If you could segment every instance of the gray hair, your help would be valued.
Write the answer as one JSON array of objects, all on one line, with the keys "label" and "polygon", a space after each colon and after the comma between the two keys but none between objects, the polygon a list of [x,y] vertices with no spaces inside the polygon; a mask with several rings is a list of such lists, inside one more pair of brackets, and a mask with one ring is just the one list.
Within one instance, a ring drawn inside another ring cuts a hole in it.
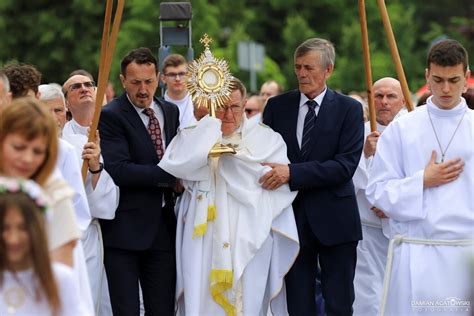
[{"label": "gray hair", "polygon": [[295,59],[303,56],[312,51],[316,51],[320,53],[321,60],[321,64],[325,69],[330,65],[335,66],[335,49],[333,44],[329,41],[324,39],[318,38],[311,38],[299,45],[295,51],[294,56]]},{"label": "gray hair", "polygon": [[242,98],[242,102],[246,97],[247,91],[245,86],[240,79],[236,78],[237,77],[232,77],[232,78],[230,81],[232,87],[231,90],[232,92],[236,90],[240,91]]},{"label": "gray hair", "polygon": [[3,89],[5,93],[11,92],[10,91],[10,83],[8,77],[6,75],[3,71],[0,71],[0,81],[4,82],[3,83]]},{"label": "gray hair", "polygon": [[65,99],[64,95],[62,91],[62,87],[59,84],[55,83],[51,83],[49,84],[43,84],[39,86],[40,98],[41,101],[47,101],[55,99],[59,97],[61,98],[64,104],[65,104]]}]

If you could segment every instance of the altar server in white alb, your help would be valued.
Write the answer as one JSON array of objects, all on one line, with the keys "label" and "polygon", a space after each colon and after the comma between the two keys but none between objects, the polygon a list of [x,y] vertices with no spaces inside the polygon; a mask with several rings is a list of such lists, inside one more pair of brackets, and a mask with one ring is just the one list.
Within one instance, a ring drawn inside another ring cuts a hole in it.
[{"label": "altar server in white alb", "polygon": [[474,115],[461,95],[467,88],[467,81],[470,75],[467,52],[463,46],[454,40],[443,40],[433,46],[429,52],[425,77],[432,93],[426,104],[392,122],[379,139],[367,190],[368,201],[388,215],[390,226],[390,240],[384,284],[384,291],[380,311],[382,315],[470,315],[470,287],[472,280],[469,274],[468,261],[472,253],[474,217]]},{"label": "altar server in white alb", "polygon": [[95,84],[91,75],[83,70],[79,70],[72,73],[63,86],[68,106],[73,118],[65,124],[62,135],[64,139],[73,145],[81,166],[84,159],[88,162],[88,171],[84,187],[90,209],[92,220],[82,238],[93,300],[96,314],[103,316],[112,315],[107,282],[103,261],[103,243],[98,219],[113,219],[118,205],[119,195],[119,190],[109,174],[103,167],[103,159],[101,153],[99,133],[95,142],[88,142],[88,130],[93,118],[95,108],[96,96]]},{"label": "altar server in white alb", "polygon": [[372,167],[373,159],[377,146],[378,139],[387,126],[398,116],[405,112],[404,108],[405,102],[399,81],[393,78],[386,77],[378,80],[373,85],[376,120],[376,131],[370,132],[370,122],[365,123],[365,139],[364,149],[358,166],[355,172],[353,179],[361,220],[363,235],[363,240],[359,241],[357,248],[357,261],[354,281],[355,297],[353,308],[355,316],[378,315],[383,286],[383,282],[389,239],[388,220],[385,215],[369,203],[366,197],[366,190],[369,174]]},{"label": "altar server in white alb", "polygon": [[[230,100],[220,109],[216,109],[217,119],[207,116],[203,118],[193,127],[182,129],[169,146],[158,166],[182,180],[185,188],[177,215],[177,300],[180,315],[255,315],[287,315],[286,300],[284,286],[284,277],[295,259],[299,250],[298,238],[292,206],[296,193],[290,191],[287,184],[275,190],[265,190],[258,181],[270,168],[261,164],[265,162],[288,163],[286,146],[280,135],[256,120],[247,120],[244,111],[246,91],[242,83],[236,79],[232,79],[233,89]],[[216,142],[230,145],[236,149],[236,155],[227,154],[216,158],[208,158],[208,153]]]},{"label": "altar server in white alb", "polygon": [[179,109],[179,127],[180,129],[196,123],[196,120],[193,111],[194,108],[191,96],[188,92],[186,84],[187,78],[187,61],[182,55],[176,54],[171,54],[165,58],[163,62],[161,79],[166,85],[166,91],[164,95],[164,99],[169,102],[176,104]]}]

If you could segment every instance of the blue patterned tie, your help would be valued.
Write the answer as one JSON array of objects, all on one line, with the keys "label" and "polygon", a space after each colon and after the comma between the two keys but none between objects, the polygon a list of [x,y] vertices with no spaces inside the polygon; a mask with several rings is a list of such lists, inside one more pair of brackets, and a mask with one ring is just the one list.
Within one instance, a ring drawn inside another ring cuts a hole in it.
[{"label": "blue patterned tie", "polygon": [[301,147],[301,151],[303,158],[307,158],[307,156],[310,150],[311,136],[312,130],[314,129],[316,118],[315,108],[318,106],[317,102],[313,100],[308,100],[306,103],[308,107],[308,111],[305,117],[303,131]]}]

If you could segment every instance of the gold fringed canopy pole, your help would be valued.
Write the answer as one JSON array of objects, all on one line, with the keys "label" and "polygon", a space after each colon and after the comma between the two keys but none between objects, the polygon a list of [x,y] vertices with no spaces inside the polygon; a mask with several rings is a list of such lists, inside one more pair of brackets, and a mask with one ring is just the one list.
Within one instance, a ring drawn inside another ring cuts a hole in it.
[{"label": "gold fringed canopy pole", "polygon": [[[100,59],[97,89],[94,116],[89,131],[88,142],[92,142],[95,141],[98,124],[103,101],[104,95],[108,80],[117,38],[120,26],[124,4],[124,0],[118,0],[110,37],[109,37],[113,4],[113,0],[107,0],[106,4],[106,8],[102,38],[101,42]],[[82,176],[84,183],[87,175],[88,164],[85,159],[82,166]]]},{"label": "gold fringed canopy pole", "polygon": [[395,39],[385,4],[385,0],[377,0],[377,2],[380,12],[387,37],[393,61],[395,62],[397,74],[401,85],[403,94],[406,102],[406,106],[408,111],[413,111],[413,106],[410,93],[407,82],[401,62]]},{"label": "gold fringed canopy pole", "polygon": [[369,109],[370,127],[372,132],[376,130],[376,117],[374,105],[374,101],[372,81],[372,74],[371,69],[370,54],[368,37],[367,24],[365,8],[365,0],[358,0],[359,9],[360,23],[361,27],[362,43],[364,61],[365,71],[366,83],[368,98]]}]

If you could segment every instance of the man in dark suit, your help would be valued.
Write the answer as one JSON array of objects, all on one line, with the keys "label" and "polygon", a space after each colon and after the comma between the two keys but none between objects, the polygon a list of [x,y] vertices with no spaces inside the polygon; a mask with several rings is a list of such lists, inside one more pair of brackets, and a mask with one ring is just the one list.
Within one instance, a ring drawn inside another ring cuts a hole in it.
[{"label": "man in dark suit", "polygon": [[351,180],[358,164],[363,146],[364,127],[362,105],[351,98],[333,91],[326,86],[326,81],[330,76],[334,68],[335,53],[332,43],[323,39],[314,38],[306,41],[297,48],[294,55],[295,71],[300,88],[269,99],[264,114],[264,122],[282,135],[288,149],[289,165],[268,164],[273,170],[260,179],[264,188],[275,189],[285,183],[289,183],[291,190],[299,190],[298,195],[293,204],[300,242],[300,252],[293,266],[286,277],[288,307],[290,315],[317,315],[315,299],[315,282],[318,260],[321,268],[322,289],[327,315],[351,315],[354,296],[353,280],[356,262],[356,249],[358,241],[362,238],[359,214],[353,185]]},{"label": "man in dark suit", "polygon": [[120,202],[113,220],[101,220],[105,252],[105,263],[113,311],[114,315],[139,315],[139,280],[142,290],[146,315],[173,315],[174,309],[175,281],[176,275],[174,238],[176,221],[170,196],[171,190],[175,185],[176,179],[157,166],[165,148],[176,134],[179,122],[179,111],[175,105],[154,97],[158,84],[158,72],[157,61],[148,48],[138,48],[130,52],[121,62],[121,80],[126,93],[107,104],[102,111],[99,126],[105,167],[120,190]]}]

